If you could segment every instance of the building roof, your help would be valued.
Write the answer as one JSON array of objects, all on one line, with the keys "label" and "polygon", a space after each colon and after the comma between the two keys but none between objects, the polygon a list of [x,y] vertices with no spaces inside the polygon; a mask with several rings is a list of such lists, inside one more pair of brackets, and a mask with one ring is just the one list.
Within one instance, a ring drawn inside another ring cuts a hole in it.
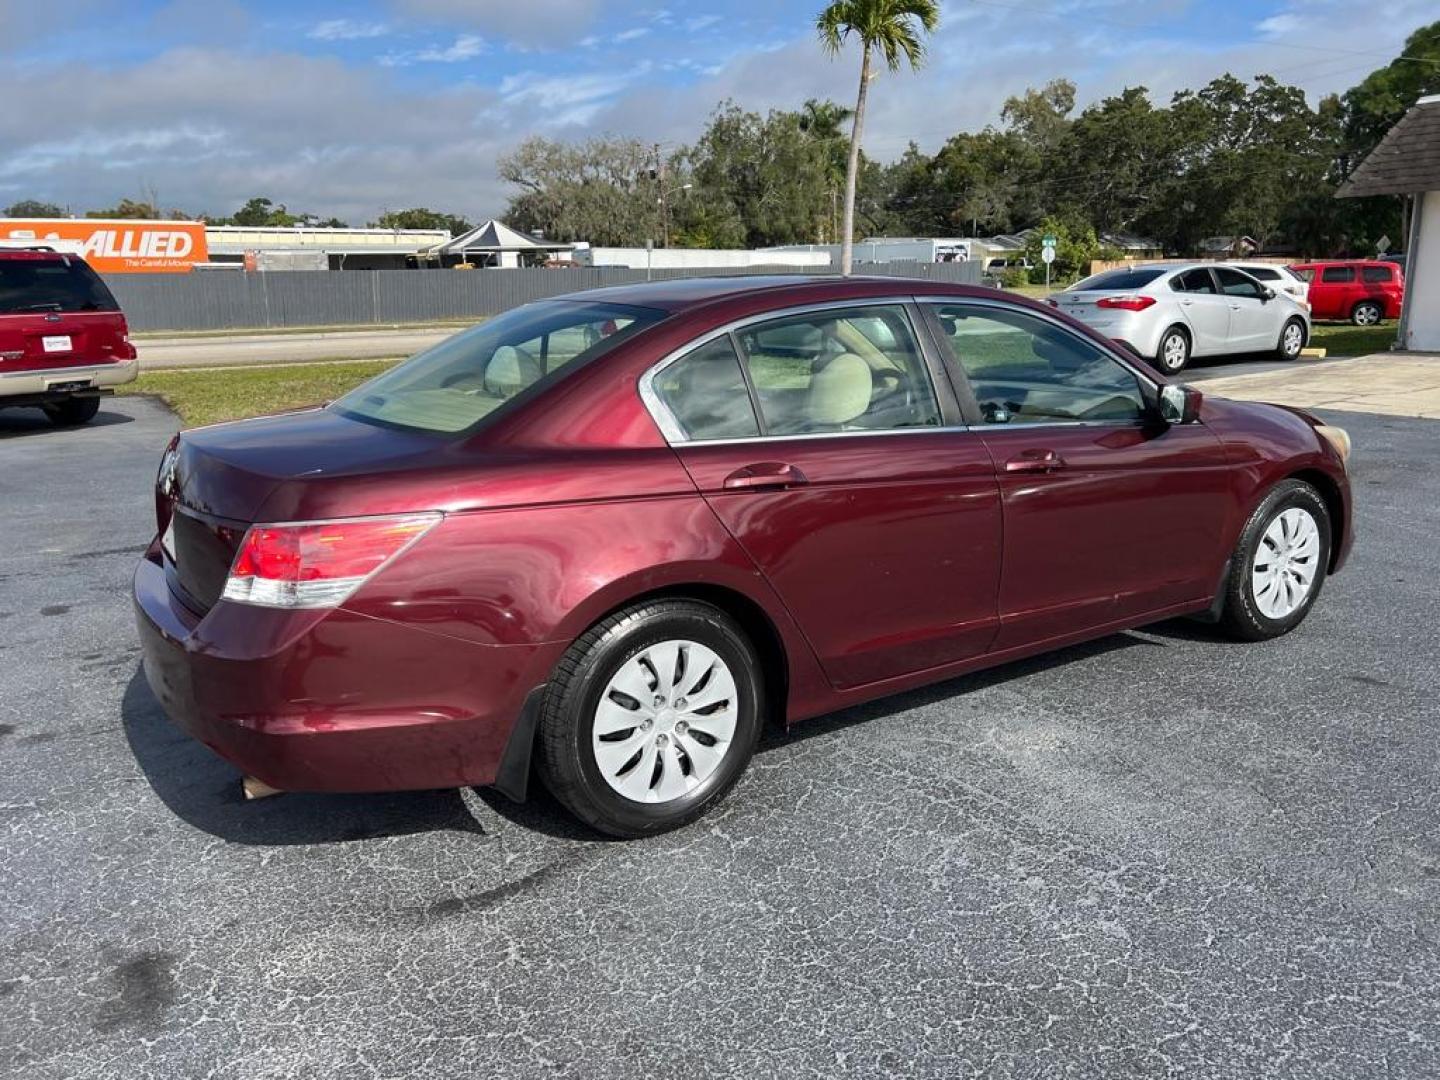
[{"label": "building roof", "polygon": [[1410,194],[1440,189],[1440,94],[1420,98],[1386,134],[1336,194],[1343,198],[1383,195]]},{"label": "building roof", "polygon": [[449,236],[446,230],[406,230],[371,228],[339,228],[312,226],[219,226],[206,224],[205,229],[210,253],[234,255],[250,250],[279,251],[295,251],[308,250],[339,254],[375,253],[384,254],[408,254],[445,240]]}]

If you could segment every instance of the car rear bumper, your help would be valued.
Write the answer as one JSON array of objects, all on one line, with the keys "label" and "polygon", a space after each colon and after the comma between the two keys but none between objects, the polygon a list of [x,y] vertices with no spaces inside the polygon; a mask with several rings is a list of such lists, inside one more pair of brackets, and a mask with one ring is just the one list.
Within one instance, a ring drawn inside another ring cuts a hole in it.
[{"label": "car rear bumper", "polygon": [[134,381],[138,375],[139,362],[135,358],[91,365],[80,365],[8,372],[0,371],[0,400],[10,397],[40,395],[71,392],[75,389],[100,389],[113,387]]},{"label": "car rear bumper", "polygon": [[220,602],[202,618],[179,602],[170,590],[164,570],[152,551],[140,562],[134,578],[134,600],[147,680],[172,721],[239,769],[280,790],[346,792],[443,788],[492,783],[528,690],[541,682],[564,645],[484,646],[347,610],[287,611]]}]

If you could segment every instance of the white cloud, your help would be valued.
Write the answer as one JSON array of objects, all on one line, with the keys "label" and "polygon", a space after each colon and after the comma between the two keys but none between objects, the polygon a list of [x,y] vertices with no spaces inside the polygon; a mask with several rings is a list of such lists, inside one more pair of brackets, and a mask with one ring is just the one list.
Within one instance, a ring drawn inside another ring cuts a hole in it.
[{"label": "white cloud", "polygon": [[616,44],[623,43],[643,37],[650,33],[649,27],[636,27],[617,33],[613,39]]},{"label": "white cloud", "polygon": [[385,67],[403,67],[418,63],[457,63],[472,59],[486,51],[487,43],[479,35],[461,34],[449,46],[437,46],[416,50],[392,52],[379,58],[378,63]]},{"label": "white cloud", "polygon": [[1293,12],[1284,12],[1265,19],[1256,25],[1256,29],[1264,36],[1280,36],[1292,33],[1301,27],[1301,18]]},{"label": "white cloud", "polygon": [[703,30],[720,22],[723,17],[715,14],[709,14],[689,18],[684,25],[686,30],[693,33]]},{"label": "white cloud", "polygon": [[361,40],[382,37],[390,33],[390,27],[383,22],[363,21],[344,18],[319,21],[309,30],[306,36],[314,40],[329,41]]},{"label": "white cloud", "polygon": [[472,27],[494,39],[529,47],[553,47],[568,44],[587,31],[597,17],[600,0],[453,0],[390,0],[391,6],[403,16],[448,26],[463,25]]}]

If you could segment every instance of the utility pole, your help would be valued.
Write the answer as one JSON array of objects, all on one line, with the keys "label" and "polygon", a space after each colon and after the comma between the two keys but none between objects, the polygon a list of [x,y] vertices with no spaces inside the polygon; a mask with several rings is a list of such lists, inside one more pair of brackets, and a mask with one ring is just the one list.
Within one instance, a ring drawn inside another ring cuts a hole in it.
[{"label": "utility pole", "polygon": [[666,168],[659,142],[653,147],[656,161],[655,173],[658,189],[658,199],[661,221],[661,244],[662,248],[668,248],[669,239],[668,230],[668,210],[665,172]]}]

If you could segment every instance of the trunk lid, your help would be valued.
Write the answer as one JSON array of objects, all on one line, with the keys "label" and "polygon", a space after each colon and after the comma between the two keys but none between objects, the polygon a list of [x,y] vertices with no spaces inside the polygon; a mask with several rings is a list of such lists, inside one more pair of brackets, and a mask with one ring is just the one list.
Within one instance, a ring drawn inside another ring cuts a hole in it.
[{"label": "trunk lid", "polygon": [[[454,445],[433,436],[394,431],[347,418],[327,409],[312,410],[212,426],[182,433],[162,463],[157,482],[157,509],[167,572],[176,593],[197,611],[206,612],[218,599],[245,532],[252,523],[400,512],[409,509],[432,509],[437,494],[432,483],[389,483],[425,466],[428,473]],[[307,499],[315,513],[304,512]]]}]

